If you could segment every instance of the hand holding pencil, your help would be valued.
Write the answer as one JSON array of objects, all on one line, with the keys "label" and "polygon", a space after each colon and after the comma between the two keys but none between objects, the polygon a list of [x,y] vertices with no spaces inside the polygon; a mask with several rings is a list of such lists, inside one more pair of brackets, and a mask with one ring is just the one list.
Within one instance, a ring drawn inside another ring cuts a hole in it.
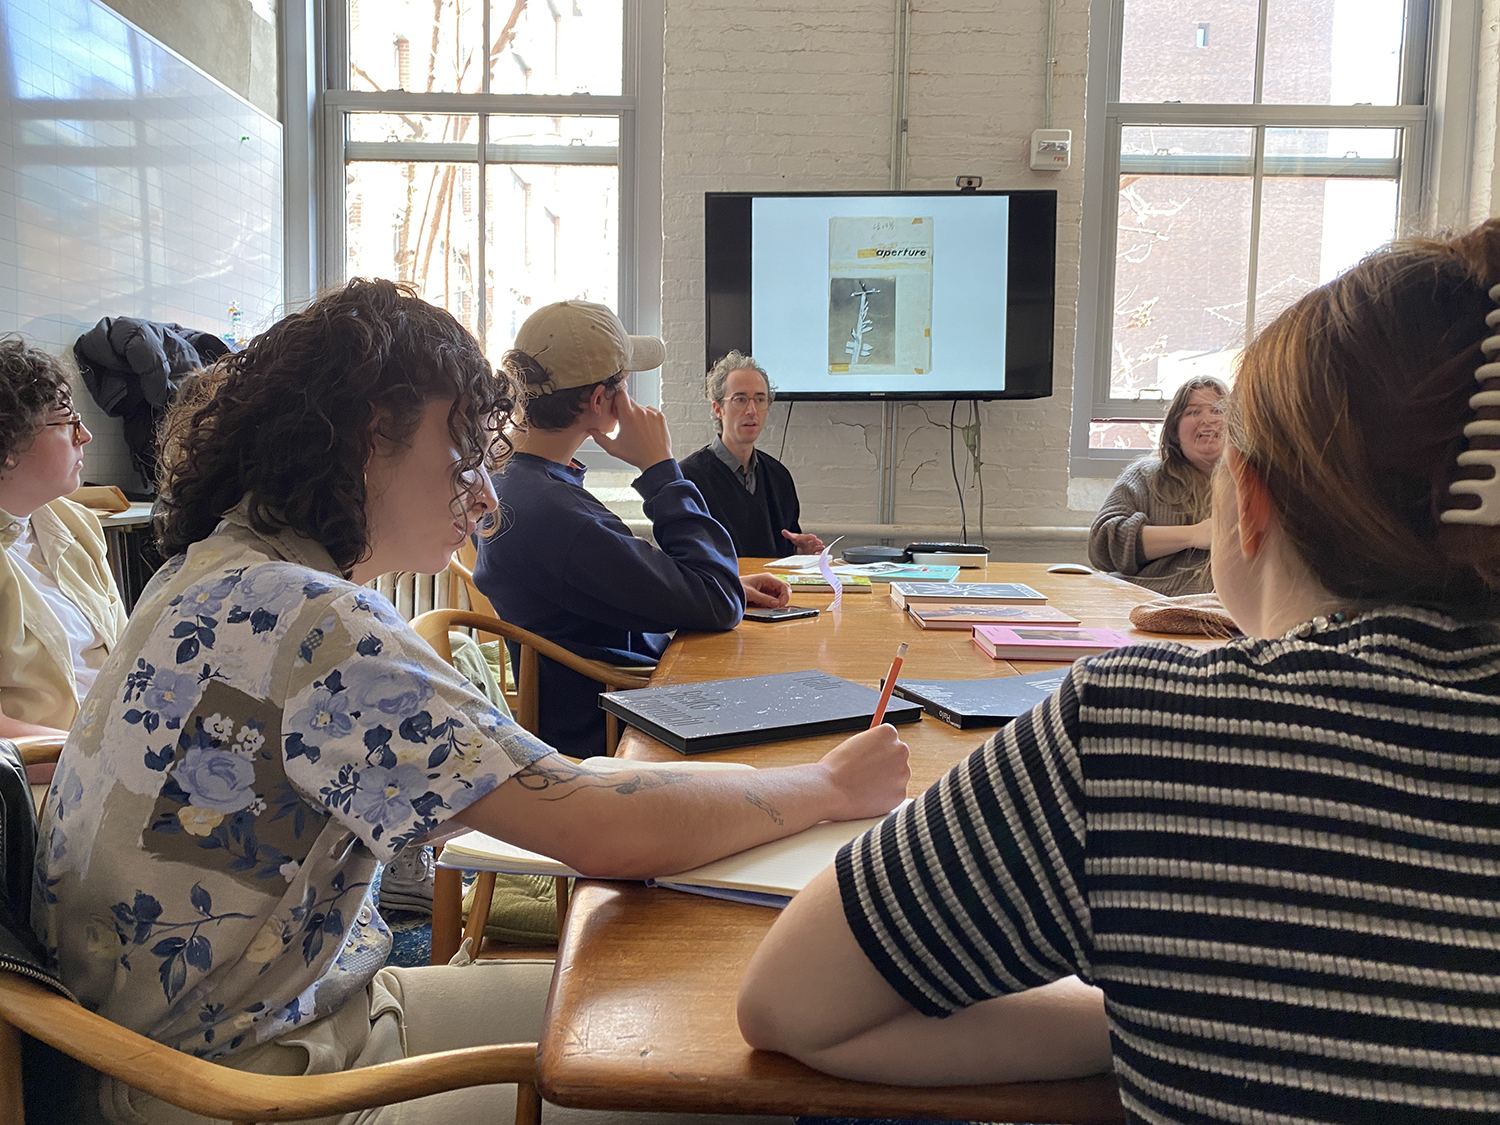
[{"label": "hand holding pencil", "polygon": [[883,815],[905,798],[910,779],[909,748],[891,725],[880,725],[851,736],[825,755],[818,764],[828,771],[835,803],[826,815],[828,819],[844,820]]},{"label": "hand holding pencil", "polygon": [[895,684],[904,660],[908,647],[907,642],[901,642],[898,647],[896,655],[885,678],[882,690],[871,723],[871,729],[880,726],[883,722]]}]

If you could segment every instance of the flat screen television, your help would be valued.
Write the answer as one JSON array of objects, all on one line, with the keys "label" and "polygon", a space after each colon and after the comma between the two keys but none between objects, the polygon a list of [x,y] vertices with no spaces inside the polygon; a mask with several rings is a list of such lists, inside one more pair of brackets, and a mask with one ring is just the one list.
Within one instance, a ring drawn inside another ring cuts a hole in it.
[{"label": "flat screen television", "polygon": [[826,193],[745,192],[705,194],[706,368],[734,348],[753,356],[770,374],[779,399],[802,400],[1038,398],[1051,395],[1056,243],[1056,192],[1052,190]]}]

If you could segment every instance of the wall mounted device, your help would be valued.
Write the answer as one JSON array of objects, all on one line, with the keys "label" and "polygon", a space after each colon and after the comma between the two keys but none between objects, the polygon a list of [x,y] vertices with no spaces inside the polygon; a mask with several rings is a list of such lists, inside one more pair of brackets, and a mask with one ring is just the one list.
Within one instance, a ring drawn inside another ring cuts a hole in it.
[{"label": "wall mounted device", "polygon": [[1031,169],[1041,171],[1060,171],[1069,167],[1071,151],[1071,130],[1063,129],[1038,129],[1033,132],[1031,140]]}]

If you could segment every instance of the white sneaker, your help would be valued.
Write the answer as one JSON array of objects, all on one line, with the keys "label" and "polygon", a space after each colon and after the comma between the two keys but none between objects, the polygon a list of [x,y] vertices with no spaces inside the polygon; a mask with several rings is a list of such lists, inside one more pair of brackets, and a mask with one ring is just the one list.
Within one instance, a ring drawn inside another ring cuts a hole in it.
[{"label": "white sneaker", "polygon": [[397,910],[430,914],[433,908],[435,864],[432,848],[409,846],[398,852],[394,859],[384,867],[378,901],[382,910]]}]

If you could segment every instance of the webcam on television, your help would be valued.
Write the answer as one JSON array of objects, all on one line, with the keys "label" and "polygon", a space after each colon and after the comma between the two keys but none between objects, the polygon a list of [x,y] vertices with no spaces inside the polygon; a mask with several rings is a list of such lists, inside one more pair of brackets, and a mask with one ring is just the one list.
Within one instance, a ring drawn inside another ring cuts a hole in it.
[{"label": "webcam on television", "polygon": [[979,189],[982,185],[982,176],[973,176],[961,175],[956,178],[956,186],[963,191],[970,191]]}]

